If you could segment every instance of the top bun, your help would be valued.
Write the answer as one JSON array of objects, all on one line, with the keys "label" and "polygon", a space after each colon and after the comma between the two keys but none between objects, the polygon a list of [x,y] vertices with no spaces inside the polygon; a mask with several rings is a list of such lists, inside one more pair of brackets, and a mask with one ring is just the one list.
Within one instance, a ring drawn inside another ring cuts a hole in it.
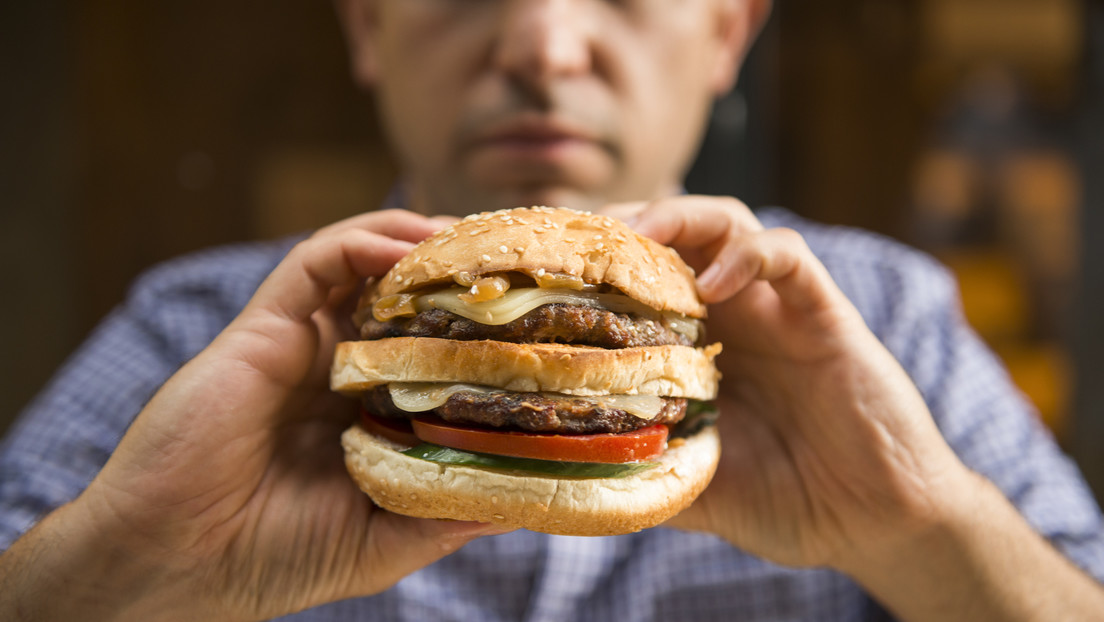
[{"label": "top bun", "polygon": [[510,271],[561,273],[579,277],[590,284],[608,284],[629,296],[660,311],[671,311],[695,318],[705,318],[706,308],[697,295],[694,273],[674,250],[636,233],[622,222],[611,217],[563,208],[534,207],[509,209],[472,215],[440,231],[418,245],[383,277],[377,287],[380,296],[410,292],[451,279],[460,270],[475,276]]}]

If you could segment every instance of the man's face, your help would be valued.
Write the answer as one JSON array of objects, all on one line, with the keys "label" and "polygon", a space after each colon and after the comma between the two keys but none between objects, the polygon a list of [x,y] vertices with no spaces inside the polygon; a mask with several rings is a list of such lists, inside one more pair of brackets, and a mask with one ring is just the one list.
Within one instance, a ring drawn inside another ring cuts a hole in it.
[{"label": "man's face", "polygon": [[711,99],[730,85],[735,60],[746,41],[746,23],[732,36],[732,22],[747,17],[720,10],[729,0],[352,0],[363,3],[366,43],[353,51],[361,79],[375,88],[385,124],[408,183],[413,207],[430,212],[468,213],[490,209],[539,204],[593,209],[610,202],[650,198],[675,192],[698,144]]}]

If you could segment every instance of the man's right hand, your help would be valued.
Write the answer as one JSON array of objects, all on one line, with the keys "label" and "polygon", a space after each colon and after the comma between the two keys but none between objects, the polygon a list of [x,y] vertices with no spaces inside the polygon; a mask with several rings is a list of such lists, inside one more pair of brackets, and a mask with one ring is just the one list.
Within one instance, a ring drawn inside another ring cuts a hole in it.
[{"label": "man's right hand", "polygon": [[53,513],[0,558],[0,619],[245,619],[271,618],[333,600],[380,592],[408,574],[452,552],[476,536],[499,530],[488,525],[407,518],[377,509],[346,474],[338,435],[355,417],[355,404],[328,391],[329,364],[337,341],[354,337],[346,303],[365,277],[379,277],[413,246],[448,222],[403,211],[385,211],[361,215],[322,230],[295,247],[263,283],[242,313],[204,350],[172,377],[139,415],[100,474],[77,500]]}]

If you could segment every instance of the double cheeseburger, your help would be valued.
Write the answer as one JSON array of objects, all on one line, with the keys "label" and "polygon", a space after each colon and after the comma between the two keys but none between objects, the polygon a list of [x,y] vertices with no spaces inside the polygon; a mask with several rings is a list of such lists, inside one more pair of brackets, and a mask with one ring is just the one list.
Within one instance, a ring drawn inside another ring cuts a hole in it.
[{"label": "double cheeseburger", "polygon": [[719,456],[719,440],[703,404],[715,397],[719,375],[713,363],[720,344],[702,347],[703,305],[696,293],[693,273],[673,250],[641,236],[612,218],[560,208],[513,209],[472,215],[425,240],[381,278],[367,287],[354,317],[362,340],[338,344],[332,369],[331,388],[363,400],[361,420],[342,435],[349,473],[380,508],[410,516],[482,521],[556,534],[607,535],[632,532],[659,524],[688,506],[710,482]]}]

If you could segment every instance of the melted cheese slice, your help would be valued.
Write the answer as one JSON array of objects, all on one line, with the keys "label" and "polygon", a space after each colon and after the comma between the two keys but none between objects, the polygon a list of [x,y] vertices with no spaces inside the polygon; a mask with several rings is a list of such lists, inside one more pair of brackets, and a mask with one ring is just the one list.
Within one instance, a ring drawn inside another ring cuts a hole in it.
[{"label": "melted cheese slice", "polygon": [[540,306],[557,303],[594,307],[620,313],[631,313],[645,318],[666,319],[670,328],[696,342],[699,334],[700,322],[675,313],[661,313],[627,296],[619,294],[587,292],[563,288],[521,288],[508,290],[501,296],[493,300],[471,303],[462,301],[459,296],[469,291],[461,287],[455,287],[420,296],[415,301],[414,305],[418,312],[434,309],[442,309],[483,324],[500,325],[513,321]]},{"label": "melted cheese slice", "polygon": [[[441,406],[456,392],[469,392],[481,394],[506,393],[503,389],[478,385],[459,383],[392,383],[388,386],[393,403],[400,409],[409,412],[425,412]],[[657,416],[663,405],[663,398],[652,395],[612,395],[581,397],[555,393],[541,393],[545,396],[558,399],[569,399],[592,403],[601,407],[622,410],[642,419],[649,420]]]}]

